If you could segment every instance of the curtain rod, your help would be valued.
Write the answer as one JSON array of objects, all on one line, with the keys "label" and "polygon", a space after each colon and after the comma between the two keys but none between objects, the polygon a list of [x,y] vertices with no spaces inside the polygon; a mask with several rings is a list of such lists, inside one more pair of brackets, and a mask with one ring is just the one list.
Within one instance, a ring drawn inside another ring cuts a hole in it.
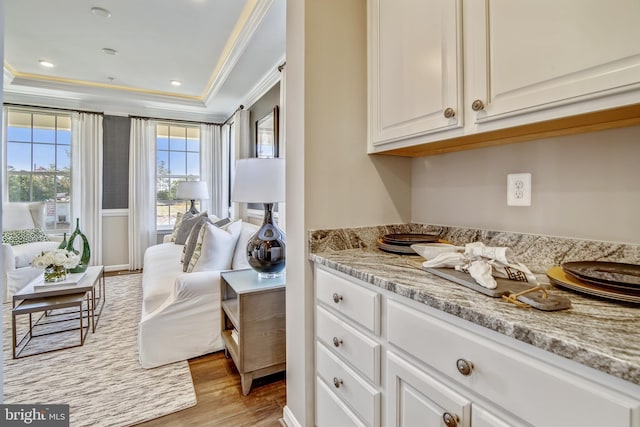
[{"label": "curtain rod", "polygon": [[4,106],[12,107],[36,109],[42,109],[62,111],[68,111],[73,112],[84,113],[104,115],[104,112],[93,111],[85,110],[73,109],[43,106],[31,105],[21,104],[7,103],[3,103]]},{"label": "curtain rod", "polygon": [[234,116],[237,112],[244,109],[245,107],[245,106],[241,104],[225,121],[222,125],[226,125]]},{"label": "curtain rod", "polygon": [[129,115],[128,117],[132,119],[153,120],[168,122],[184,123],[193,124],[205,124],[221,126],[225,123],[204,122],[176,119],[163,118],[153,117],[147,117],[141,116]]}]

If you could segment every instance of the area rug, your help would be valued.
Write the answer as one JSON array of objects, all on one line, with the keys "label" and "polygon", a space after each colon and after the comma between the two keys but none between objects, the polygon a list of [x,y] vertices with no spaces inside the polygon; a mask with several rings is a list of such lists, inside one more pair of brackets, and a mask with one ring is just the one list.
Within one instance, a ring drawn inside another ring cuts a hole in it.
[{"label": "area rug", "polygon": [[[196,405],[196,397],[187,361],[180,362],[151,369],[141,369],[138,359],[137,335],[141,309],[141,274],[106,277],[106,302],[95,333],[89,331],[83,346],[12,360],[11,304],[3,304],[4,378],[4,403],[35,404],[70,404],[70,423],[71,427],[90,426],[128,426],[152,419]],[[74,340],[79,343],[79,332],[75,331],[38,338],[28,345],[32,351],[39,346],[50,346],[52,340]]]}]

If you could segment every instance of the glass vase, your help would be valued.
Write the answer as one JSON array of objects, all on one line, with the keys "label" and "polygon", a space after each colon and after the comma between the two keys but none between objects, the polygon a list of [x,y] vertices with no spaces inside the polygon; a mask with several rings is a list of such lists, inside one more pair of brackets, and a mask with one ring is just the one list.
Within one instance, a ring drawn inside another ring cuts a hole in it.
[{"label": "glass vase", "polygon": [[67,279],[67,271],[65,267],[60,265],[50,265],[45,268],[44,273],[44,282],[59,282]]}]

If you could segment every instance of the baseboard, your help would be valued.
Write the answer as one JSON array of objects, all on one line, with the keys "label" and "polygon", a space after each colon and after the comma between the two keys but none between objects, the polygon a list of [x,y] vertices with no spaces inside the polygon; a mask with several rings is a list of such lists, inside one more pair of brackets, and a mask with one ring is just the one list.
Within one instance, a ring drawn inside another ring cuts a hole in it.
[{"label": "baseboard", "polygon": [[105,266],[104,269],[105,272],[121,271],[125,270],[129,270],[129,264],[122,264],[120,265],[113,265]]},{"label": "baseboard", "polygon": [[296,420],[295,416],[292,413],[286,405],[283,409],[283,420],[287,427],[302,427],[300,423]]}]

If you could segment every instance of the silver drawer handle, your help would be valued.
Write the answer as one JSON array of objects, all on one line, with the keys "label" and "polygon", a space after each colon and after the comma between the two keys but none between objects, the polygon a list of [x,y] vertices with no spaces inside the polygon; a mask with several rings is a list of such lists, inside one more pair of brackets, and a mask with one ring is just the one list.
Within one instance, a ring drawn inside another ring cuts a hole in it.
[{"label": "silver drawer handle", "polygon": [[343,384],[343,380],[336,377],[334,377],[333,380],[334,386],[337,388],[341,388],[339,387]]},{"label": "silver drawer handle", "polygon": [[334,303],[338,303],[343,299],[342,295],[338,294],[339,293],[334,293],[332,297],[334,302]]},{"label": "silver drawer handle", "polygon": [[473,369],[473,364],[470,362],[464,359],[457,359],[456,364],[457,368],[460,374],[467,376],[471,374]]},{"label": "silver drawer handle", "polygon": [[335,347],[339,347],[343,342],[342,340],[336,337],[333,337],[333,344]]}]

